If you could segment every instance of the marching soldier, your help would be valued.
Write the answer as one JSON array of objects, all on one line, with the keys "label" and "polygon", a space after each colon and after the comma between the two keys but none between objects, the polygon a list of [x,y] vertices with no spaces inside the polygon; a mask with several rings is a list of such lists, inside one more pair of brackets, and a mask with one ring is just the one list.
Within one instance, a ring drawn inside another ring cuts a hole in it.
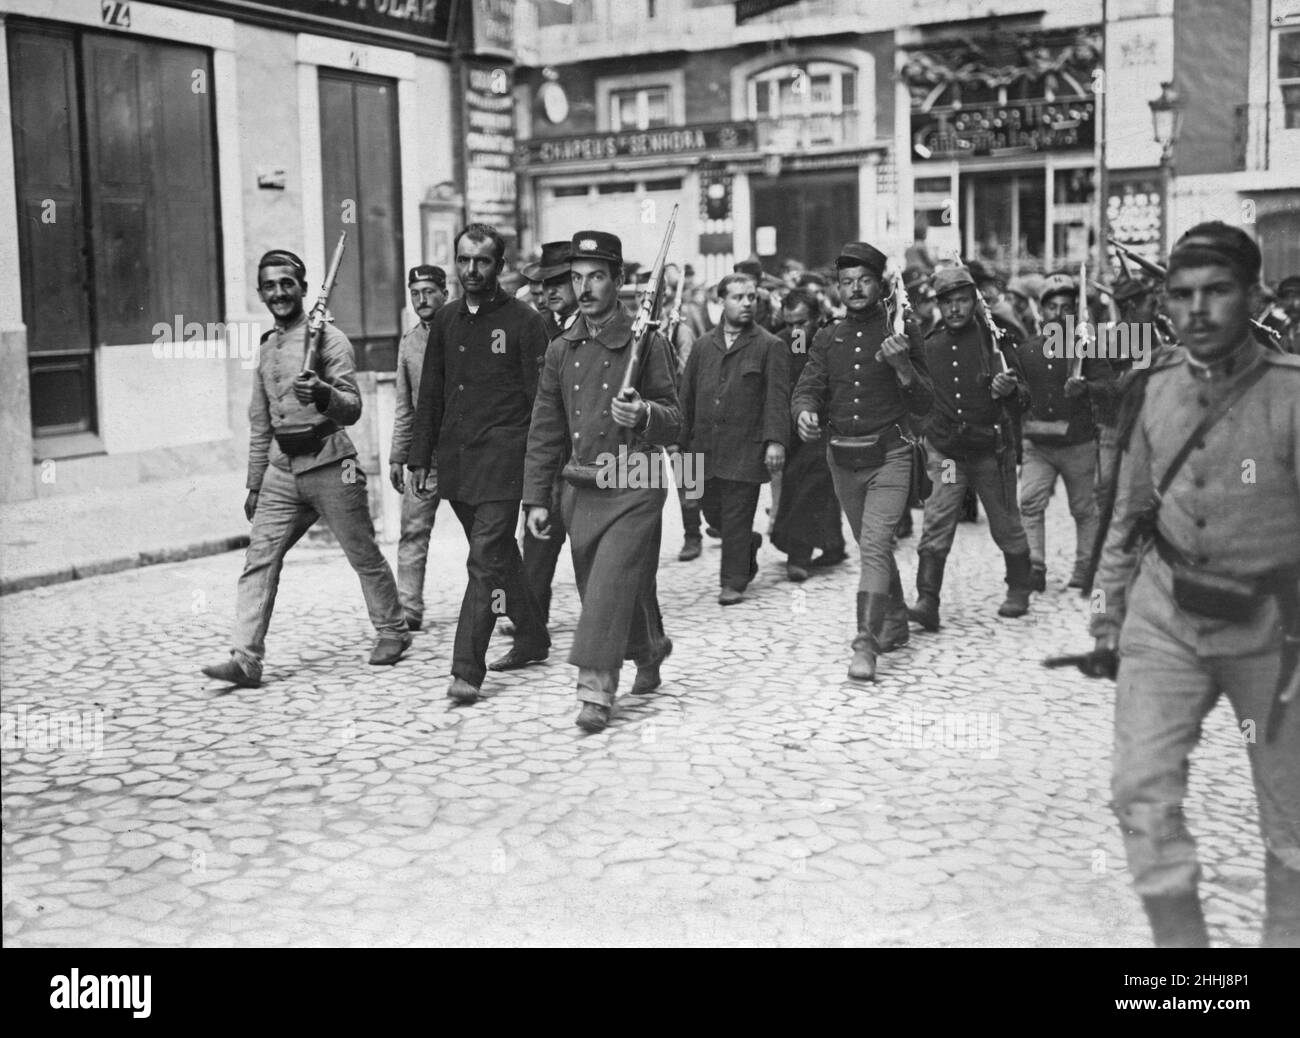
[{"label": "marching soldier", "polygon": [[722,533],[719,604],[726,606],[742,602],[743,593],[758,570],[757,553],[763,537],[752,529],[761,484],[783,467],[788,429],[789,385],[787,353],[779,339],[755,324],[757,285],[748,274],[730,274],[721,280],[717,291],[724,304],[723,321],[696,344],[685,367],[681,386],[682,450],[701,455],[705,477],[701,505],[706,521]]},{"label": "marching soldier", "polygon": [[906,339],[892,334],[881,299],[886,256],[866,242],[849,242],[836,259],[838,289],[847,311],[844,319],[822,329],[813,340],[811,352],[793,394],[791,409],[800,437],[808,444],[820,439],[822,414],[829,432],[828,459],[836,494],[858,543],[861,561],[854,654],[847,675],[854,680],[875,680],[877,655],[907,642],[907,615],[893,549],[893,534],[908,504],[911,487],[913,443],[903,430],[909,413],[923,415],[934,400],[919,333],[913,328]]},{"label": "marching soldier", "polygon": [[[773,545],[787,555],[787,577],[795,583],[808,579],[811,568],[828,568],[842,563],[847,558],[842,530],[842,516],[826,458],[825,444],[819,439],[804,444],[796,429],[791,428],[786,464],[783,469],[783,485],[771,537]],[[796,385],[807,362],[819,324],[818,300],[806,290],[795,288],[783,300],[783,316],[786,326],[779,336],[789,354],[791,386]],[[821,549],[821,554],[814,559],[814,549]]]},{"label": "marching soldier", "polygon": [[673,647],[665,635],[657,598],[656,580],[667,479],[662,470],[662,447],[678,440],[681,422],[668,343],[657,333],[650,335],[632,377],[630,399],[620,399],[620,387],[631,358],[632,319],[617,299],[623,280],[621,241],[615,234],[585,230],[573,237],[571,272],[581,316],[548,346],[529,433],[524,494],[529,530],[539,539],[548,536],[553,481],[561,470],[565,481],[560,508],[568,531],[582,609],[568,661],[578,667],[579,727],[592,734],[608,726],[623,659],[632,659],[639,668],[631,692],[644,695],[661,685],[660,666]]},{"label": "marching soldier", "polygon": [[485,675],[487,648],[498,614],[504,612],[516,624],[515,645],[508,655],[509,669],[546,659],[551,641],[525,577],[515,535],[522,492],[523,458],[541,356],[547,340],[545,320],[524,302],[510,297],[498,282],[505,262],[505,243],[494,227],[470,223],[455,240],[456,266],[464,294],[457,303],[442,308],[432,319],[407,465],[418,493],[440,493],[451,505],[469,540],[468,581],[457,625],[448,696],[460,704],[476,702]]},{"label": "marching soldier", "polygon": [[1249,323],[1262,261],[1259,246],[1241,229],[1217,222],[1197,225],[1181,238],[1171,254],[1166,285],[1167,308],[1183,349],[1151,371],[1120,469],[1118,495],[1097,581],[1105,608],[1091,619],[1099,655],[1119,652],[1112,791],[1131,872],[1159,947],[1203,947],[1209,943],[1197,890],[1199,867],[1182,811],[1190,755],[1199,740],[1202,723],[1221,694],[1228,696],[1245,737],[1266,848],[1264,946],[1300,947],[1300,713],[1297,662],[1300,650],[1300,358],[1269,351],[1253,340]]},{"label": "marching soldier", "polygon": [[271,250],[260,259],[257,272],[259,296],[274,318],[275,328],[263,337],[250,403],[250,444],[245,513],[252,527],[244,568],[239,580],[230,660],[201,669],[205,676],[251,689],[261,685],[265,642],[285,555],[319,517],[325,520],[360,579],[369,615],[379,636],[368,662],[374,665],[396,664],[410,643],[393,575],[375,540],[364,473],[356,463],[356,450],[343,427],[356,423],[362,413],[353,350],[348,338],[331,324],[323,326],[315,371],[303,373],[304,345],[308,331],[303,299],[307,286],[305,264],[288,250]]},{"label": "marching soldier", "polygon": [[934,382],[934,406],[924,424],[932,491],[925,504],[922,535],[918,546],[917,603],[909,613],[925,630],[934,631],[940,626],[939,603],[945,566],[968,487],[974,490],[988,512],[990,533],[1005,556],[1007,595],[997,614],[1014,618],[1027,613],[1032,580],[1028,543],[1016,501],[1016,432],[1012,418],[1022,412],[1029,401],[1013,347],[1003,345],[977,316],[976,284],[968,268],[956,266],[939,269],[932,277],[944,324],[925,338],[925,357]]},{"label": "marching soldier", "polygon": [[1095,428],[1083,378],[1070,376],[1075,362],[1062,355],[1048,356],[1046,335],[1055,334],[1064,343],[1065,330],[1072,328],[1066,317],[1087,321],[1087,315],[1077,315],[1078,284],[1068,274],[1053,274],[1046,279],[1041,296],[1044,331],[1016,348],[1032,404],[1022,422],[1023,462],[1020,478],[1020,506],[1030,554],[1033,591],[1046,590],[1045,512],[1059,477],[1064,481],[1071,513],[1076,526],[1076,548],[1074,566],[1068,587],[1083,588],[1097,531],[1098,521],[1095,496],[1096,464]]},{"label": "marching soldier", "polygon": [[402,496],[397,580],[399,596],[408,628],[413,631],[421,629],[424,605],[423,595],[429,543],[440,499],[437,494],[421,498],[404,477],[429,328],[433,317],[446,301],[446,274],[439,266],[422,265],[411,268],[408,276],[409,298],[420,322],[404,335],[399,345],[396,379],[395,414],[389,466],[390,483]]}]

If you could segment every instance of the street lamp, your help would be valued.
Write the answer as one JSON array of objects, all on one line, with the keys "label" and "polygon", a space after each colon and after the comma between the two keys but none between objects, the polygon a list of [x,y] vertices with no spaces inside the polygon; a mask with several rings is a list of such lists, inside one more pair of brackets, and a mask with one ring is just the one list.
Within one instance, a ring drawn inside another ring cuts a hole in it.
[{"label": "street lamp", "polygon": [[1159,97],[1150,101],[1149,106],[1152,114],[1154,139],[1161,147],[1161,194],[1162,254],[1167,256],[1169,245],[1169,208],[1173,162],[1173,150],[1181,129],[1183,108],[1179,94],[1171,82],[1163,82],[1161,86],[1161,93]]}]

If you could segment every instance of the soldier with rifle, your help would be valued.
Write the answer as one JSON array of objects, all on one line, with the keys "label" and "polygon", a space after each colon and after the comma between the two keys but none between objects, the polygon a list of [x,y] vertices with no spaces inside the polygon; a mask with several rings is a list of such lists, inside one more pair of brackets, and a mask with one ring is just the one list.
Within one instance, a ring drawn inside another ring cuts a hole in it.
[{"label": "soldier with rifle", "polygon": [[652,328],[654,299],[675,217],[675,211],[635,322],[618,302],[623,280],[622,244],[618,236],[600,231],[581,231],[572,240],[571,275],[580,310],[580,317],[548,346],[533,411],[525,464],[523,497],[530,534],[544,540],[549,533],[553,483],[558,472],[565,480],[560,506],[568,533],[582,609],[568,661],[578,668],[577,694],[581,707],[575,723],[587,733],[601,732],[609,723],[624,658],[638,665],[633,694],[651,693],[661,685],[659,666],[672,650],[658,605],[656,576],[668,479],[663,472],[662,448],[678,440],[681,422],[671,355],[667,341]]},{"label": "soldier with rifle", "polygon": [[1159,947],[1205,947],[1209,941],[1197,889],[1200,868],[1183,813],[1190,755],[1199,741],[1203,721],[1222,694],[1230,700],[1247,746],[1265,845],[1264,945],[1300,947],[1300,709],[1294,702],[1300,692],[1300,360],[1256,342],[1250,326],[1262,261],[1259,247],[1242,229],[1216,222],[1197,225],[1179,240],[1170,257],[1165,303],[1183,348],[1149,373],[1141,396],[1129,396],[1134,416],[1119,475],[1114,515],[1105,541],[1091,625],[1097,644],[1084,669],[1105,673],[1118,657],[1112,794],[1133,879]]},{"label": "soldier with rifle", "polygon": [[265,642],[285,555],[319,517],[325,520],[360,579],[369,615],[379,637],[368,661],[375,666],[396,664],[411,642],[393,574],[376,543],[364,475],[357,462],[357,452],[344,427],[357,423],[362,409],[352,346],[346,336],[327,321],[327,300],[341,260],[344,242],[341,236],[320,297],[308,317],[302,303],[307,286],[305,265],[293,252],[277,249],[262,255],[257,268],[258,294],[274,318],[275,328],[262,337],[249,412],[250,443],[245,514],[253,526],[239,583],[230,660],[202,668],[204,675],[236,686],[254,688],[262,683]]},{"label": "soldier with rifle", "polygon": [[922,533],[918,547],[917,600],[909,615],[925,629],[933,632],[940,627],[939,604],[944,570],[968,487],[976,491],[988,514],[990,532],[1005,558],[1007,594],[997,613],[1004,617],[1020,617],[1028,611],[1032,580],[1029,547],[1016,499],[1016,470],[1019,418],[1030,400],[1014,349],[1003,343],[1003,334],[977,290],[971,273],[964,265],[938,269],[932,278],[943,322],[925,338],[925,359],[933,379],[934,404],[924,424],[932,491],[925,503]]}]

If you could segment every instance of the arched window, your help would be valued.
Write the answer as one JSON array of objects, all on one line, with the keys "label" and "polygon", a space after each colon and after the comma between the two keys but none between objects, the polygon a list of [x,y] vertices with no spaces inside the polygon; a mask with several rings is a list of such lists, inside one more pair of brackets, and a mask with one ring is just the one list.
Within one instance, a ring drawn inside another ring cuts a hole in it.
[{"label": "arched window", "polygon": [[750,77],[748,84],[748,116],[760,124],[760,144],[770,144],[785,149],[856,144],[858,105],[858,77],[856,67],[836,62],[814,60],[771,67]]}]

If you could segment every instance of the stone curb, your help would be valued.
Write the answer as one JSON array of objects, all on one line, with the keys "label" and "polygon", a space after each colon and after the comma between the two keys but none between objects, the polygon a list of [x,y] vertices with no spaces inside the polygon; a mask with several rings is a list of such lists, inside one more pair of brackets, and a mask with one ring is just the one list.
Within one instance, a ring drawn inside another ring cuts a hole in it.
[{"label": "stone curb", "polygon": [[152,550],[106,559],[100,559],[34,574],[0,578],[0,596],[16,593],[46,586],[148,566],[183,561],[246,548],[250,540],[248,533],[228,537],[206,540],[185,545]]}]

